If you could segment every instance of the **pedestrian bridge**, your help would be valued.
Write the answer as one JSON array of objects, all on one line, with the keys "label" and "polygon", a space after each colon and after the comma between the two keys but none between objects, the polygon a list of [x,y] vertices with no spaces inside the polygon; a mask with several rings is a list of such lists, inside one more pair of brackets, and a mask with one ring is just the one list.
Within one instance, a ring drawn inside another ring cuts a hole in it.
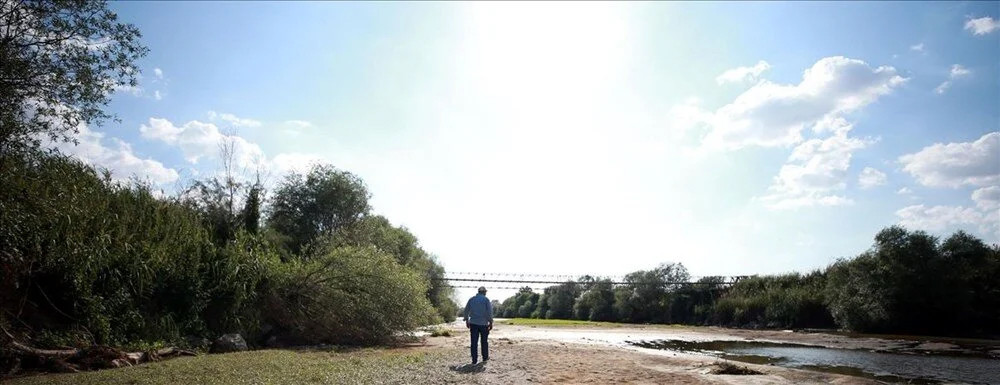
[{"label": "pedestrian bridge", "polygon": [[549,274],[502,272],[446,272],[442,278],[433,278],[433,280],[447,282],[449,286],[456,288],[476,288],[483,286],[489,289],[515,290],[527,287],[535,289],[564,284],[573,284],[586,285],[596,283],[600,281],[609,281],[612,286],[635,286],[652,284],[675,287],[680,286],[701,286],[726,287],[753,276],[691,276],[683,280],[637,280],[629,279],[627,275],[569,274]]}]

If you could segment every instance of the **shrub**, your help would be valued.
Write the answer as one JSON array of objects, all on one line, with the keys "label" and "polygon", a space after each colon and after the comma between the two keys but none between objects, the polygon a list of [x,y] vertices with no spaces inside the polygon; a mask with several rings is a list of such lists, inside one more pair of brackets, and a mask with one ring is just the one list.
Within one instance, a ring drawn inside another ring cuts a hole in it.
[{"label": "shrub", "polygon": [[273,291],[267,301],[265,316],[269,322],[293,340],[352,345],[385,343],[393,341],[399,332],[435,322],[436,314],[425,296],[426,284],[418,274],[400,265],[388,254],[369,248],[343,247],[306,261],[295,261],[282,265]]},{"label": "shrub", "polygon": [[201,263],[214,249],[195,212],[173,201],[156,199],[148,187],[140,184],[125,184],[112,181],[108,175],[69,157],[38,152],[7,154],[0,161],[0,230],[0,261],[3,267],[1,306],[12,314],[19,314],[21,321],[57,333],[73,330],[83,331],[96,343],[122,343],[138,339],[176,339],[182,334],[203,331],[205,326],[199,315],[208,303],[202,292]]}]

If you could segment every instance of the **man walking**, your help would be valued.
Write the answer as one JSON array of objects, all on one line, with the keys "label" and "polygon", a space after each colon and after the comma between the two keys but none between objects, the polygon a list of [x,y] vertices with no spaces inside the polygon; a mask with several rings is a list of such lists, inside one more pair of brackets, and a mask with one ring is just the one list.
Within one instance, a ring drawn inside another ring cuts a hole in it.
[{"label": "man walking", "polygon": [[471,350],[472,364],[474,365],[478,363],[477,348],[477,340],[481,341],[482,349],[482,356],[484,362],[489,360],[488,341],[488,335],[493,326],[493,310],[491,302],[486,296],[487,291],[485,287],[479,287],[477,295],[469,299],[464,310],[464,315],[463,319],[470,330],[471,338]]}]

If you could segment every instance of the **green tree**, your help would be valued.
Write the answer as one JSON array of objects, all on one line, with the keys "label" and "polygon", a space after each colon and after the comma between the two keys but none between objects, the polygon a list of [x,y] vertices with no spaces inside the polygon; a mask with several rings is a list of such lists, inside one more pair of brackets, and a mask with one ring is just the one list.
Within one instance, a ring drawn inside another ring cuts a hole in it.
[{"label": "green tree", "polygon": [[951,237],[946,248],[939,247],[938,239],[921,231],[910,232],[901,227],[894,226],[882,230],[876,236],[872,249],[851,260],[840,260],[828,269],[828,301],[833,316],[842,327],[858,331],[924,333],[954,333],[955,328],[967,328],[969,324],[968,314],[975,306],[971,303],[977,294],[971,293],[970,278],[979,278],[971,271],[987,267],[987,248],[962,232]]},{"label": "green tree", "polygon": [[540,294],[537,305],[531,315],[531,318],[540,319],[544,319],[549,309],[547,296],[552,290],[551,286],[544,289],[542,294]]},{"label": "green tree", "polygon": [[513,296],[508,298],[501,303],[501,309],[499,312],[503,318],[524,317],[528,317],[533,313],[538,302],[539,295],[533,292],[532,288],[526,286],[521,288],[518,293]]},{"label": "green tree", "polygon": [[545,314],[545,318],[550,319],[572,319],[574,314],[574,306],[575,300],[581,291],[578,283],[574,281],[567,281],[565,283],[552,287],[546,289],[546,300],[548,308]]},{"label": "green tree", "polygon": [[113,116],[103,110],[114,90],[124,87],[136,87],[139,71],[134,62],[149,51],[140,41],[141,34],[135,26],[118,22],[117,15],[108,9],[104,1],[72,0],[68,1],[50,0],[24,1],[7,0],[0,2],[0,106],[0,153],[16,148],[38,146],[42,138],[71,141],[81,124],[98,124]]},{"label": "green tree", "polygon": [[590,288],[583,292],[577,300],[574,307],[575,318],[584,320],[597,321],[614,321],[614,293],[611,281],[607,279],[599,279],[590,284]]},{"label": "green tree", "polygon": [[307,174],[292,173],[277,188],[272,197],[268,225],[282,235],[284,245],[293,253],[302,257],[309,257],[301,254],[305,247],[322,235],[332,234],[359,221],[370,209],[368,202],[370,195],[362,180],[353,174],[338,169],[332,166],[319,164],[312,167]]},{"label": "green tree", "polygon": [[261,210],[263,202],[263,187],[259,181],[249,187],[246,193],[244,206],[240,213],[242,220],[244,229],[251,234],[255,235],[259,233],[261,216]]},{"label": "green tree", "polygon": [[668,318],[671,292],[682,286],[677,282],[687,282],[690,277],[685,267],[678,263],[664,263],[651,270],[642,270],[628,274],[624,279],[626,284],[615,289],[615,310],[619,317],[626,322],[651,322],[658,323],[667,322]]}]

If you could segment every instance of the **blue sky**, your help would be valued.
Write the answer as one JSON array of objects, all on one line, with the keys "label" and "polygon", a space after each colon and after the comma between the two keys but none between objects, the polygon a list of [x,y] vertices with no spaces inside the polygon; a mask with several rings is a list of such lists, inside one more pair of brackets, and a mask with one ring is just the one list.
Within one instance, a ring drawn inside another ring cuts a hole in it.
[{"label": "blue sky", "polygon": [[548,3],[116,2],[111,5],[123,20],[138,25],[149,48],[139,88],[117,92],[110,107],[123,121],[84,130],[80,146],[64,150],[111,169],[119,179],[135,174],[169,191],[218,171],[217,145],[226,138],[236,142],[242,167],[266,167],[273,181],[318,159],[356,173],[368,183],[375,211],[412,230],[449,270],[619,274],[669,261],[683,262],[694,275],[772,273],[811,270],[866,250],[878,229],[897,223],[941,235],[961,228],[994,243],[1000,236],[1000,2],[685,3]]}]

